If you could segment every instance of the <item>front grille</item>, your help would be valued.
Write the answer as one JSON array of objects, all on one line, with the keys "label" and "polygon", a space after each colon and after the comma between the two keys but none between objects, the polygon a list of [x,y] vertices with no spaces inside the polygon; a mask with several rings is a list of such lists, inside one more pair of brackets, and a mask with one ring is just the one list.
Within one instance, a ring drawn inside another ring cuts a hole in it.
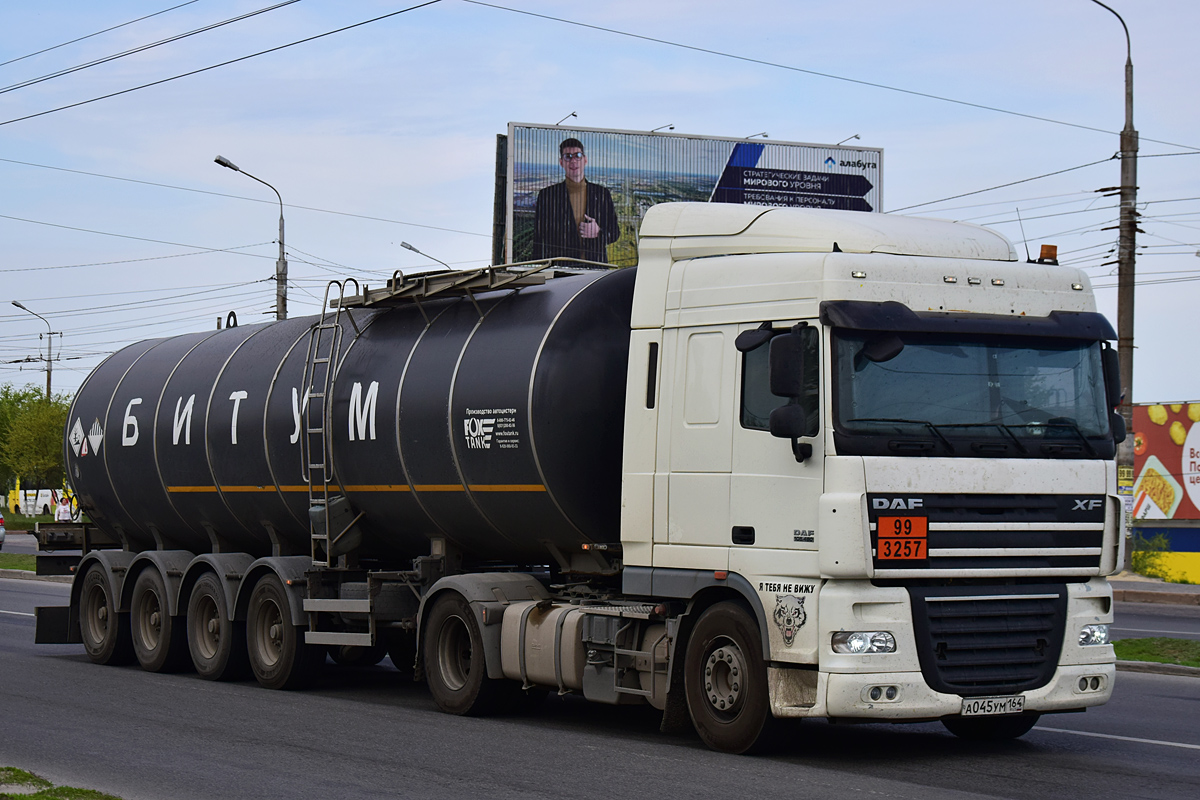
[{"label": "front grille", "polygon": [[969,696],[1018,693],[1043,686],[1052,678],[1061,650],[1066,620],[1067,597],[1064,584],[1001,586],[909,587],[919,659],[924,677],[934,691]]},{"label": "front grille", "polygon": [[[868,502],[873,562],[877,577],[925,574],[985,574],[1082,576],[1098,574],[1103,550],[1106,499],[1103,495],[947,494],[868,495]],[[900,518],[922,519],[927,530],[924,548],[909,547],[898,551],[904,558],[895,558],[896,552],[880,545],[880,537],[889,535],[888,529],[880,530],[879,521]]]}]

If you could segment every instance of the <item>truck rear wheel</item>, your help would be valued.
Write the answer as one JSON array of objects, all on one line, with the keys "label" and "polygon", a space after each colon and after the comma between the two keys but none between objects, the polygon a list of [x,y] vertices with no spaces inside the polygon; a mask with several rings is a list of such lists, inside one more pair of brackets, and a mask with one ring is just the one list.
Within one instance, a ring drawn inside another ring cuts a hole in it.
[{"label": "truck rear wheel", "polygon": [[93,563],[85,574],[79,599],[78,615],[81,635],[88,657],[97,664],[119,665],[130,663],[133,659],[129,617],[119,612],[106,576],[104,565]]},{"label": "truck rear wheel", "polygon": [[197,673],[206,680],[238,680],[250,674],[244,625],[229,619],[227,600],[220,579],[215,573],[207,572],[198,579],[190,595],[187,614],[187,628],[188,648]]},{"label": "truck rear wheel", "polygon": [[165,584],[157,569],[151,566],[141,571],[135,582],[131,602],[130,620],[134,653],[143,669],[152,672],[166,672],[177,671],[186,665],[186,636],[185,627],[169,614],[167,594]]},{"label": "truck rear wheel", "polygon": [[970,740],[997,741],[1019,738],[1032,729],[1041,717],[1039,713],[985,717],[946,717],[942,719],[943,726],[957,737]]},{"label": "truck rear wheel", "polygon": [[742,606],[732,602],[720,602],[702,613],[688,640],[685,659],[685,693],[690,714],[696,730],[706,745],[715,750],[733,753],[750,752],[765,743],[768,725],[771,720],[765,666],[758,627],[753,618]]},{"label": "truck rear wheel", "polygon": [[488,679],[481,633],[467,601],[460,594],[448,593],[437,599],[429,616],[422,643],[426,677],[431,692],[437,705],[445,712],[460,715],[480,715],[492,711],[500,691],[500,680]]},{"label": "truck rear wheel", "polygon": [[246,639],[249,658],[255,677],[262,686],[271,689],[299,689],[310,681],[323,661],[327,652],[325,647],[303,644],[303,631],[291,622],[290,607],[285,588],[277,576],[269,574],[258,581],[253,590],[249,602],[246,626]]}]

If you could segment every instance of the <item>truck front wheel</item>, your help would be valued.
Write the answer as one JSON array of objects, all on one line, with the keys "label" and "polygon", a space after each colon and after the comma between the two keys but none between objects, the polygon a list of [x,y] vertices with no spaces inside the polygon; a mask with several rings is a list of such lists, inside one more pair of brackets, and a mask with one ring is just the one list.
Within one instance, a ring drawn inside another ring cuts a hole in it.
[{"label": "truck front wheel", "polygon": [[436,703],[445,712],[460,715],[479,715],[492,711],[500,691],[500,680],[488,679],[482,638],[478,625],[467,601],[459,594],[447,593],[436,600],[428,619],[422,642],[422,650],[428,685]]},{"label": "truck front wheel", "polygon": [[84,578],[79,598],[78,615],[81,635],[88,657],[95,663],[113,665],[126,664],[133,660],[133,655],[128,614],[120,614],[102,565],[94,562],[89,568]]},{"label": "truck front wheel", "polygon": [[687,643],[685,662],[685,693],[690,714],[696,730],[706,745],[715,750],[733,753],[750,752],[765,743],[768,724],[771,720],[765,666],[758,627],[750,613],[734,602],[721,602],[703,611]]},{"label": "truck front wheel", "polygon": [[326,647],[303,644],[303,631],[292,624],[287,594],[282,582],[273,573],[265,576],[255,585],[249,601],[246,626],[247,648],[252,669],[259,684],[270,689],[299,689],[310,681],[326,656]]}]

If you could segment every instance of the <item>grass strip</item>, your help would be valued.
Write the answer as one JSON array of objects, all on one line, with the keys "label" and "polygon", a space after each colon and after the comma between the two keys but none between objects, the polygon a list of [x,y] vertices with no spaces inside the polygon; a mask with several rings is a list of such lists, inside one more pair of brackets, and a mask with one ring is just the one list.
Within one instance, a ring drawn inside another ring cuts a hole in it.
[{"label": "grass strip", "polygon": [[[32,773],[13,767],[0,767],[0,800],[121,800],[118,797],[94,790],[60,786],[55,786],[50,782]],[[20,789],[15,793],[9,793],[9,789]]]},{"label": "grass strip", "polygon": [[35,554],[29,553],[8,553],[0,552],[0,569],[14,569],[31,571],[35,571],[35,562],[36,558]]},{"label": "grass strip", "polygon": [[1152,662],[1196,667],[1200,667],[1200,641],[1160,637],[1131,639],[1118,640],[1113,643],[1117,658],[1121,660]]}]

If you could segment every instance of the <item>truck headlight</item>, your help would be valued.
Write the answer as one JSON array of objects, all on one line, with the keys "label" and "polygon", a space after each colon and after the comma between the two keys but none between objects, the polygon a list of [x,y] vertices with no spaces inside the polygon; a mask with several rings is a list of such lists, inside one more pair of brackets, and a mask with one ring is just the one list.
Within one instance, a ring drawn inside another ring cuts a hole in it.
[{"label": "truck headlight", "polygon": [[866,654],[895,652],[896,648],[895,637],[888,631],[876,631],[854,632],[841,631],[833,633],[831,645],[834,652],[844,654]]},{"label": "truck headlight", "polygon": [[1078,642],[1080,646],[1102,645],[1109,644],[1109,624],[1090,624],[1083,626],[1080,630]]}]

